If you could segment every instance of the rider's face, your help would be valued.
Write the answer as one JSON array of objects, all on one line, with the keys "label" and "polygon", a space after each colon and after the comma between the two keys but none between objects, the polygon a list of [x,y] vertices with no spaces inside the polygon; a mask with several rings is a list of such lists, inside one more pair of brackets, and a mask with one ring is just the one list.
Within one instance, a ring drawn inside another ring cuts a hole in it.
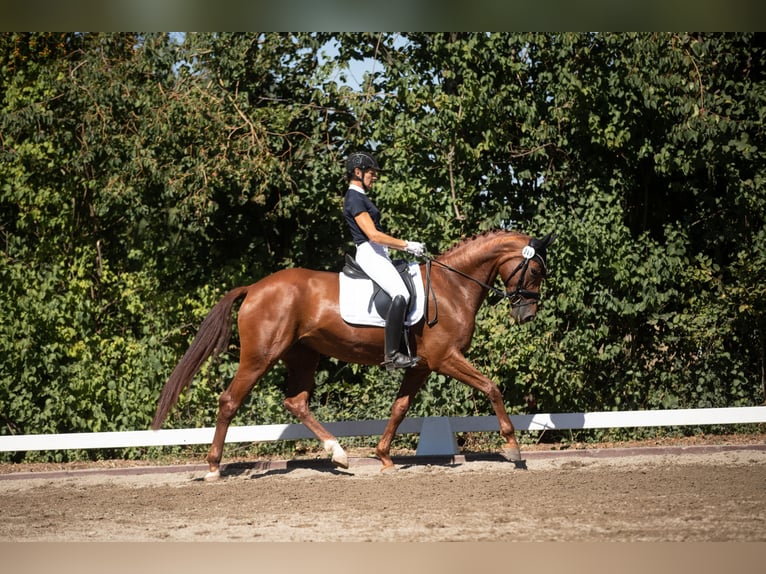
[{"label": "rider's face", "polygon": [[364,172],[362,181],[365,187],[371,188],[374,182],[378,179],[378,175],[376,170],[373,169],[369,169]]}]

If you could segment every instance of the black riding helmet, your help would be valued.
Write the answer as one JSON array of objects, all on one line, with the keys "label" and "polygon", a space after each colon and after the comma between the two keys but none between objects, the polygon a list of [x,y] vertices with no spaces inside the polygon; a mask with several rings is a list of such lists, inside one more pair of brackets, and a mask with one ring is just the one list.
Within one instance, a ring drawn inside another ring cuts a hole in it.
[{"label": "black riding helmet", "polygon": [[380,172],[382,171],[376,159],[368,153],[364,152],[354,152],[347,157],[346,162],[346,172],[348,177],[352,176],[355,169],[360,168],[363,172],[370,169]]}]

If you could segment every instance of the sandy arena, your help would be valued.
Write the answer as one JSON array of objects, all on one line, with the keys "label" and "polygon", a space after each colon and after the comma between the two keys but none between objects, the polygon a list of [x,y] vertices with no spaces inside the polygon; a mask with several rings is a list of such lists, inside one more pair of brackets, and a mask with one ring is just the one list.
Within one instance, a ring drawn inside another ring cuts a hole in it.
[{"label": "sandy arena", "polygon": [[272,464],[231,464],[218,483],[204,483],[199,465],[162,469],[0,474],[0,542],[139,541],[249,541],[290,542],[358,541],[393,542],[479,541],[641,541],[766,542],[766,444],[712,448],[698,447],[650,450],[528,453],[522,469],[494,457],[459,458],[441,463],[401,458],[397,471],[381,473],[378,461],[352,458],[349,470],[336,470],[324,461]]}]

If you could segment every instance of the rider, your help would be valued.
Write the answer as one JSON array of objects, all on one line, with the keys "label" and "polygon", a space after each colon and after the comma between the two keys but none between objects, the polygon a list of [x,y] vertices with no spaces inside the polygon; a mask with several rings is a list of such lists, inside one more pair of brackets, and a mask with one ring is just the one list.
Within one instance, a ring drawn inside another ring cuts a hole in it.
[{"label": "rider", "polygon": [[356,152],[349,155],[346,160],[346,174],[349,184],[344,200],[343,215],[350,229],[352,238],[356,246],[356,260],[359,265],[392,299],[391,305],[386,318],[384,357],[383,365],[389,369],[414,367],[420,357],[411,357],[399,351],[403,326],[409,302],[409,294],[404,283],[388,255],[389,248],[405,251],[416,256],[423,256],[426,250],[424,245],[420,242],[397,239],[386,233],[381,225],[381,213],[371,200],[368,195],[381,170],[375,158],[370,154],[363,152]]}]

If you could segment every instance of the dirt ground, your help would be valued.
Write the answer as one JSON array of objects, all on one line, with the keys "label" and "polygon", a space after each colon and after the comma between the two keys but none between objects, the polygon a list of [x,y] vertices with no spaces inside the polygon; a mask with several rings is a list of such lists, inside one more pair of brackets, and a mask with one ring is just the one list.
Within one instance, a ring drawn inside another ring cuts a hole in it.
[{"label": "dirt ground", "polygon": [[524,463],[516,465],[489,456],[460,458],[442,463],[404,458],[394,472],[381,473],[378,461],[352,458],[349,470],[334,469],[326,462],[299,461],[283,464],[230,464],[219,483],[206,483],[199,465],[168,469],[71,470],[64,472],[0,472],[0,542],[139,541],[399,542],[494,541],[569,541],[574,542],[635,541],[766,542],[766,448],[761,444],[720,448],[686,447],[671,449],[610,449],[575,452],[527,452]]}]

